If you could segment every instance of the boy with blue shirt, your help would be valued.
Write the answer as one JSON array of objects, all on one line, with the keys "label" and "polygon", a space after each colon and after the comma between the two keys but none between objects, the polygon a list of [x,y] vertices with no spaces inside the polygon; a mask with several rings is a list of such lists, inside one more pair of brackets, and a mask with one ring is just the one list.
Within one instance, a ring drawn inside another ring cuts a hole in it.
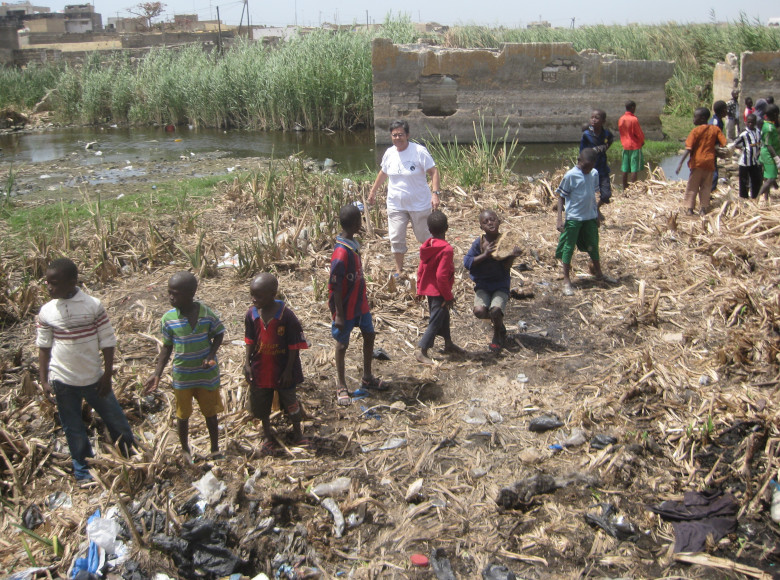
[{"label": "boy with blue shirt", "polygon": [[[589,127],[583,132],[580,144],[580,151],[589,148],[593,148],[597,155],[594,167],[597,171],[599,176],[598,189],[599,193],[598,208],[610,202],[611,194],[610,169],[607,163],[607,151],[614,141],[614,135],[603,126],[606,121],[606,112],[599,109],[594,109],[591,114]],[[598,219],[603,219],[599,211]]]},{"label": "boy with blue shirt", "polygon": [[[574,294],[570,277],[571,261],[575,248],[588,253],[592,261],[591,271],[596,279],[615,284],[617,280],[604,274],[600,268],[599,243],[599,212],[595,194],[599,189],[599,174],[594,168],[598,153],[592,148],[585,148],[580,153],[577,166],[567,172],[557,190],[558,195],[557,230],[561,233],[555,257],[562,260],[564,284],[563,293],[567,297]],[[562,220],[565,203],[566,221]]]},{"label": "boy with blue shirt", "polygon": [[484,233],[475,240],[464,258],[464,265],[475,285],[474,316],[480,319],[490,319],[493,326],[493,337],[488,349],[495,354],[499,354],[505,344],[506,330],[503,319],[510,292],[511,267],[515,259],[521,252],[520,248],[513,248],[513,255],[499,261],[493,256],[501,233],[499,229],[501,221],[495,211],[487,209],[481,212],[479,216],[480,227]]}]

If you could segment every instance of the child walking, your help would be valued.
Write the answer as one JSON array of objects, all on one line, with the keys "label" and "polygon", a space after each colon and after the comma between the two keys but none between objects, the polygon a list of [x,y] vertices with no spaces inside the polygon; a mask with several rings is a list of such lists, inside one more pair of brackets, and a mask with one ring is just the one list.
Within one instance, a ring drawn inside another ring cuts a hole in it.
[{"label": "child walking", "polygon": [[488,350],[498,355],[503,348],[506,336],[506,330],[503,320],[509,296],[511,275],[510,271],[515,258],[521,254],[521,248],[514,248],[513,255],[502,260],[496,260],[492,255],[501,234],[499,230],[501,221],[495,211],[488,209],[481,211],[479,217],[480,227],[484,233],[475,240],[464,258],[464,265],[475,285],[475,295],[473,313],[479,319],[490,319],[493,326],[493,336]]},{"label": "child walking", "polygon": [[219,451],[218,426],[218,415],[223,409],[220,393],[220,373],[216,354],[223,341],[225,329],[217,314],[201,302],[193,300],[198,286],[197,278],[189,272],[183,271],[172,275],[168,283],[168,294],[170,303],[173,308],[164,314],[161,321],[162,346],[154,372],[145,383],[144,394],[151,392],[157,388],[163,372],[173,353],[172,378],[176,404],[177,430],[185,462],[192,463],[192,456],[188,441],[189,421],[193,409],[192,400],[196,399],[205,420],[209,435],[212,459],[224,458]]},{"label": "child walking", "polygon": [[629,180],[633,183],[637,181],[638,173],[642,168],[644,164],[642,148],[645,140],[644,134],[635,113],[636,109],[636,103],[632,100],[628,100],[625,105],[625,114],[621,116],[618,122],[618,127],[621,143],[623,148],[621,170],[623,174],[622,183],[624,191],[628,186]]},{"label": "child walking", "polygon": [[780,168],[780,140],[777,127],[780,110],[776,104],[769,104],[766,109],[762,131],[762,145],[759,159],[763,165],[763,176],[764,180],[759,194],[764,194],[765,204],[769,204],[769,193],[772,188],[777,188],[778,168]]},{"label": "child walking", "polygon": [[742,150],[738,161],[739,191],[739,197],[757,199],[762,183],[762,166],[759,159],[761,144],[761,133],[756,127],[756,116],[751,113],[745,119],[745,130],[728,147]]},{"label": "child walking", "polygon": [[[575,248],[588,253],[592,261],[591,270],[596,279],[612,284],[617,283],[616,279],[603,273],[600,266],[598,209],[595,194],[598,190],[598,173],[594,168],[598,153],[592,149],[583,149],[579,155],[577,165],[566,173],[557,190],[559,195],[557,210],[557,230],[561,233],[555,256],[562,261],[564,283],[563,294],[570,297],[574,292],[570,278],[571,262]],[[564,204],[566,216],[565,223],[563,217]]]},{"label": "child walking", "polygon": [[[610,202],[611,194],[610,169],[607,163],[607,151],[614,141],[614,135],[604,127],[607,116],[605,111],[600,109],[594,109],[591,114],[589,127],[583,132],[580,144],[580,151],[587,148],[592,148],[597,154],[595,166],[599,176],[599,193],[598,208]],[[603,219],[599,209],[599,220]]]},{"label": "child walking", "polygon": [[362,220],[360,210],[354,205],[349,204],[340,209],[339,219],[342,230],[341,236],[337,236],[332,256],[329,283],[329,305],[332,316],[331,334],[336,341],[335,360],[337,371],[337,404],[344,406],[349,405],[351,401],[345,378],[345,361],[346,351],[349,345],[351,331],[356,327],[360,329],[363,339],[363,374],[360,387],[368,389],[387,390],[389,385],[372,375],[372,361],[375,338],[375,331],[366,293],[366,286],[359,252],[360,246],[353,236],[361,230]]},{"label": "child walking", "polygon": [[48,266],[45,275],[47,287],[51,300],[42,306],[36,320],[37,336],[36,343],[39,353],[39,380],[46,396],[54,394],[58,412],[71,456],[75,480],[88,481],[92,479],[86,459],[94,456],[82,415],[82,400],[86,401],[100,416],[107,427],[112,440],[126,457],[130,455],[134,442],[130,425],[112,390],[113,363],[116,340],[112,326],[101,302],[96,298],[87,295],[78,288],[78,269],[74,262],[66,257],[52,261]]},{"label": "child walking", "polygon": [[309,441],[303,438],[301,425],[302,411],[296,395],[296,386],[304,381],[299,351],[308,347],[301,324],[291,309],[282,300],[277,300],[278,282],[275,276],[269,273],[263,273],[254,278],[250,284],[250,293],[253,305],[247,312],[245,318],[245,355],[244,374],[250,385],[249,397],[252,414],[261,420],[265,439],[262,449],[263,455],[274,455],[281,451],[269,422],[274,395],[278,393],[280,406],[287,414],[293,426],[293,441],[300,445],[309,445]]},{"label": "child walking", "polygon": [[450,330],[450,309],[455,302],[452,290],[454,279],[454,248],[444,239],[448,228],[448,220],[443,212],[435,210],[427,218],[427,225],[432,237],[420,246],[420,262],[417,275],[417,295],[427,296],[430,314],[428,326],[419,343],[414,357],[421,363],[431,365],[435,362],[428,356],[428,350],[433,347],[436,335],[445,339],[444,352],[463,354],[463,350],[452,342]]},{"label": "child walking", "polygon": [[693,122],[695,126],[686,139],[686,150],[677,167],[676,171],[678,175],[685,160],[690,156],[689,162],[690,174],[687,184],[684,200],[685,211],[686,215],[693,215],[698,195],[700,206],[700,215],[704,216],[709,209],[713,177],[715,167],[716,145],[726,146],[727,142],[725,136],[718,126],[706,124],[709,117],[709,110],[702,106],[694,111]]}]

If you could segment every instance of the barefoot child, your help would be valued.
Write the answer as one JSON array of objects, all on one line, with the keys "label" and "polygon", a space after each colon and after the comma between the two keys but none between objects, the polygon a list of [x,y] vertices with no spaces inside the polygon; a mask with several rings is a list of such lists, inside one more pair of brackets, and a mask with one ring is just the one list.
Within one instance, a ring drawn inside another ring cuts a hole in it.
[{"label": "barefoot child", "polygon": [[144,394],[156,389],[168,361],[173,353],[172,379],[176,403],[177,429],[185,462],[192,463],[192,457],[188,441],[189,421],[192,411],[192,399],[196,399],[204,416],[210,439],[212,459],[220,459],[218,439],[218,414],[223,408],[219,390],[220,384],[220,374],[216,354],[223,341],[225,329],[217,314],[204,304],[193,300],[199,283],[193,274],[183,271],[172,275],[168,283],[168,297],[173,308],[164,314],[161,321],[162,346],[154,373],[146,380]]},{"label": "barefoot child", "polygon": [[761,133],[756,127],[756,116],[752,113],[745,116],[745,129],[729,147],[741,150],[738,162],[739,192],[739,197],[757,199],[762,183],[763,168],[759,160],[761,145]]},{"label": "barefoot child", "polygon": [[500,233],[499,229],[501,222],[495,211],[488,209],[482,211],[479,216],[480,227],[484,233],[475,240],[468,252],[464,257],[464,265],[475,285],[474,315],[480,319],[490,319],[493,326],[493,336],[489,347],[490,351],[497,354],[503,349],[506,334],[506,330],[503,319],[509,296],[511,275],[510,270],[515,258],[521,254],[520,248],[514,248],[514,255],[502,260],[496,260],[493,256]]},{"label": "barefoot child", "polygon": [[123,454],[129,457],[134,441],[129,423],[112,390],[112,372],[116,340],[112,326],[100,301],[87,295],[78,288],[78,272],[76,264],[65,257],[50,262],[45,273],[47,287],[51,300],[42,306],[36,320],[37,332],[36,344],[39,350],[39,380],[45,394],[50,397],[52,392],[55,396],[57,409],[71,456],[75,480],[88,481],[92,479],[86,459],[94,456],[82,415],[82,400],[86,401],[102,418],[114,443],[118,443]]},{"label": "barefoot child", "polygon": [[625,114],[621,116],[618,122],[618,127],[621,143],[623,148],[621,170],[623,174],[622,181],[622,185],[624,190],[628,188],[629,180],[633,183],[637,182],[638,172],[642,169],[644,162],[642,149],[645,140],[643,131],[635,114],[636,110],[636,103],[632,100],[628,100],[625,105]]},{"label": "barefoot child", "polygon": [[337,371],[337,403],[344,406],[349,405],[351,401],[345,378],[345,355],[349,344],[351,331],[359,326],[363,339],[363,373],[361,388],[385,390],[389,387],[372,374],[372,361],[375,336],[375,332],[366,293],[366,286],[359,251],[359,245],[354,239],[354,235],[361,229],[362,221],[360,210],[352,204],[341,207],[339,218],[343,233],[337,237],[331,260],[331,267],[329,283],[329,305],[332,315],[332,336],[336,340],[335,359]]},{"label": "barefoot child", "polygon": [[780,141],[777,128],[780,110],[776,104],[769,104],[766,109],[761,139],[762,145],[759,159],[763,165],[763,176],[764,180],[759,195],[763,194],[765,202],[768,206],[770,189],[778,187],[777,181],[778,173],[780,166]]},{"label": "barefoot child", "polygon": [[420,260],[417,277],[417,295],[427,296],[430,314],[428,326],[415,351],[415,358],[421,363],[431,365],[435,363],[428,355],[428,350],[433,346],[436,336],[440,336],[445,340],[444,352],[463,353],[462,349],[453,343],[450,332],[450,307],[456,302],[452,292],[454,277],[453,247],[444,239],[448,228],[448,219],[442,211],[435,210],[427,218],[427,225],[432,237],[423,243],[420,248]]},{"label": "barefoot child", "polygon": [[300,322],[292,311],[280,300],[276,300],[278,285],[276,277],[269,273],[263,273],[254,278],[250,285],[250,293],[253,305],[247,312],[245,318],[245,336],[246,354],[244,373],[250,385],[250,406],[253,415],[262,421],[265,441],[262,448],[263,455],[275,455],[279,450],[270,421],[274,393],[278,392],[280,406],[287,414],[293,426],[293,441],[299,445],[310,443],[303,438],[301,423],[301,409],[296,396],[296,386],[304,381],[299,351],[308,347]]},{"label": "barefoot child", "polygon": [[677,167],[676,171],[678,175],[685,160],[690,156],[688,164],[691,172],[687,183],[684,201],[686,215],[694,215],[697,195],[700,202],[700,215],[704,215],[709,210],[717,145],[726,146],[727,142],[726,137],[718,126],[706,124],[709,117],[709,110],[702,106],[694,111],[693,122],[695,126],[686,139],[686,150]]},{"label": "barefoot child", "polygon": [[[596,279],[611,283],[618,282],[614,278],[604,275],[600,266],[599,247],[599,225],[597,203],[594,195],[598,190],[598,172],[594,169],[597,153],[592,149],[584,149],[579,153],[578,164],[566,173],[557,190],[558,195],[557,230],[561,233],[555,256],[562,261],[564,283],[563,294],[568,297],[574,294],[570,277],[571,261],[575,247],[588,253],[592,261],[592,271]],[[566,221],[562,218],[565,203]]]}]

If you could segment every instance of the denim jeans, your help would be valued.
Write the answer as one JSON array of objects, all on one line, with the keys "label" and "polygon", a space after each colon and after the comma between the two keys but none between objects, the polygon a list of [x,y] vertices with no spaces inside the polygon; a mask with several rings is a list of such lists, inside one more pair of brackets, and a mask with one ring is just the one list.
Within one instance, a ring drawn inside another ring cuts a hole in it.
[{"label": "denim jeans", "polygon": [[128,456],[134,441],[131,429],[126,417],[113,392],[102,398],[98,393],[99,383],[82,387],[68,385],[56,380],[50,383],[55,395],[59,416],[67,441],[72,460],[76,480],[91,479],[85,459],[94,456],[82,415],[82,401],[85,400],[101,417],[108,429],[113,442],[119,441],[119,447],[124,456]]}]

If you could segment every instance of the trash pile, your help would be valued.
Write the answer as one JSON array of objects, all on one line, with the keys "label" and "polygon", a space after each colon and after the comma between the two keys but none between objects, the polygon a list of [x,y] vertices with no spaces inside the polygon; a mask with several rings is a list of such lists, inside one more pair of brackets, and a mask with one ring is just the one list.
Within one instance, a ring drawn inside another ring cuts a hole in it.
[{"label": "trash pile", "polygon": [[[330,249],[314,244],[264,265],[278,274],[281,293],[302,323],[311,347],[302,354],[306,382],[299,389],[310,447],[298,447],[288,438],[289,425],[280,412],[271,417],[285,452],[279,457],[261,456],[262,428],[247,411],[247,386],[243,378],[243,315],[249,304],[248,281],[229,264],[202,278],[197,297],[219,312],[228,330],[220,355],[224,411],[220,416],[222,460],[209,459],[206,426],[196,412],[191,423],[194,465],[183,461],[173,423],[173,398],[169,387],[143,397],[140,390],[157,354],[156,324],[167,307],[165,286],[171,273],[189,266],[183,260],[117,273],[105,283],[87,276],[84,284],[104,302],[118,336],[115,391],[140,441],[137,455],[127,459],[110,446],[98,418],[90,419],[97,457],[90,462],[96,479],[82,488],[71,478],[68,451],[53,408],[39,393],[32,317],[4,330],[0,375],[0,476],[4,505],[0,522],[0,568],[13,578],[71,577],[73,569],[136,580],[151,578],[378,578],[558,578],[582,572],[608,577],[714,577],[718,574],[768,578],[780,563],[777,523],[769,509],[780,502],[777,484],[780,321],[780,208],[741,203],[723,186],[706,218],[677,216],[683,187],[656,176],[614,195],[601,230],[603,265],[620,283],[609,287],[589,277],[585,255],[576,254],[572,269],[575,296],[564,297],[554,252],[557,238],[551,193],[558,178],[444,197],[457,264],[479,231],[476,217],[482,208],[495,208],[503,217],[502,229],[517,232],[526,251],[513,270],[513,297],[507,310],[508,345],[498,357],[487,350],[491,329],[470,315],[473,293],[467,273],[457,268],[452,339],[470,353],[464,356],[434,354],[436,366],[417,365],[412,353],[427,322],[424,304],[413,299],[414,279],[394,281],[389,244],[377,228],[363,238],[363,259],[377,335],[374,371],[391,385],[389,391],[357,393],[348,407],[337,406],[329,315],[324,293]],[[214,256],[234,255],[230,244],[257,234],[256,218],[229,202],[203,212],[202,223],[231,224],[203,241]],[[360,384],[361,346],[358,338],[347,352],[347,376],[351,392]],[[178,245],[194,244],[200,232],[179,233]]]}]

